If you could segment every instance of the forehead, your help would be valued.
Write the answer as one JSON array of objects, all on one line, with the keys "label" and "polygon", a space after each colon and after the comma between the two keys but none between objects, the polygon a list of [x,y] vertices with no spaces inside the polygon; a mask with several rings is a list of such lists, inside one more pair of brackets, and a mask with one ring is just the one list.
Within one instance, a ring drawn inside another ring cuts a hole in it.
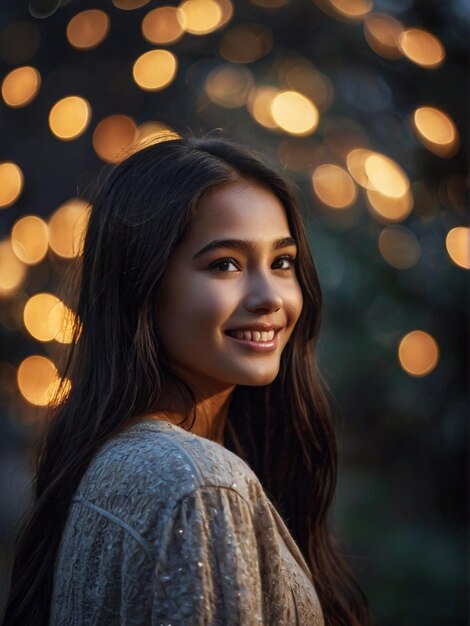
[{"label": "forehead", "polygon": [[279,199],[266,187],[246,180],[242,180],[220,186],[207,193],[200,202],[189,235],[191,239],[204,239],[215,236],[225,237],[238,235],[242,235],[247,238],[254,239],[263,234],[269,239],[289,235],[290,231],[285,210]]}]

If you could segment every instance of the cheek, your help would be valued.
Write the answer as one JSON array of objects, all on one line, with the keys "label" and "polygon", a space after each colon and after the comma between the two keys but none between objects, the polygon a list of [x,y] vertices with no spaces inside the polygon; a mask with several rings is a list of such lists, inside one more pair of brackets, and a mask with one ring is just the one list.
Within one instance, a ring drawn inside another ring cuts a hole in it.
[{"label": "cheek", "polygon": [[197,343],[198,338],[203,339],[203,335],[207,338],[207,334],[214,331],[214,327],[224,323],[236,304],[234,300],[235,290],[229,288],[220,281],[210,281],[199,279],[193,275],[191,280],[180,281],[176,287],[166,291],[163,297],[160,317],[162,330],[169,338],[177,333],[180,339],[191,336],[191,344]]},{"label": "cheek", "polygon": [[296,281],[292,286],[285,298],[285,304],[290,324],[295,325],[300,316],[302,310],[303,304],[303,297],[301,288],[299,283]]}]

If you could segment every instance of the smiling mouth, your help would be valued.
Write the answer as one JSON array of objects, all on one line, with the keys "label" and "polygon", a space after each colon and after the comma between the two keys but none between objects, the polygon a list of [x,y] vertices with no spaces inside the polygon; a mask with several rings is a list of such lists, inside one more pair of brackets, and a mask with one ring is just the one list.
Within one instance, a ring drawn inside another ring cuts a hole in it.
[{"label": "smiling mouth", "polygon": [[234,330],[229,330],[225,333],[237,339],[243,339],[249,341],[260,342],[264,343],[269,342],[273,340],[278,331],[274,330],[264,331],[235,330]]}]

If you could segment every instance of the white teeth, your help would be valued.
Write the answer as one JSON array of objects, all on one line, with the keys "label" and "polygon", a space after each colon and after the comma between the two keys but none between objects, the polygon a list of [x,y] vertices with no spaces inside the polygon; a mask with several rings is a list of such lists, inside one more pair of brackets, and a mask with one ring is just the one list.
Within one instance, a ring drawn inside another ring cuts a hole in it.
[{"label": "white teeth", "polygon": [[275,330],[265,331],[251,331],[236,330],[232,331],[227,332],[238,339],[250,340],[258,342],[265,342],[273,340],[275,334]]}]

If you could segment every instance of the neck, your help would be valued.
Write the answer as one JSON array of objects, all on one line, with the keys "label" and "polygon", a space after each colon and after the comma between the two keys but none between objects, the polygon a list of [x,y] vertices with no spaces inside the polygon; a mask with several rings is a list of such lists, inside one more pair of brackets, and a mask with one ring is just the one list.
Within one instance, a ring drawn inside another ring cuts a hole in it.
[{"label": "neck", "polygon": [[[190,384],[196,399],[196,417],[194,424],[190,430],[195,434],[217,442],[223,445],[223,436],[231,398],[235,385],[228,385],[217,388],[212,384],[200,385]],[[184,404],[183,399],[175,388],[174,384],[165,384],[165,390],[154,411],[146,417],[153,419],[163,419],[175,423],[180,423],[189,412],[188,406]],[[184,376],[187,383],[188,377]],[[186,428],[186,424],[180,425]]]}]

